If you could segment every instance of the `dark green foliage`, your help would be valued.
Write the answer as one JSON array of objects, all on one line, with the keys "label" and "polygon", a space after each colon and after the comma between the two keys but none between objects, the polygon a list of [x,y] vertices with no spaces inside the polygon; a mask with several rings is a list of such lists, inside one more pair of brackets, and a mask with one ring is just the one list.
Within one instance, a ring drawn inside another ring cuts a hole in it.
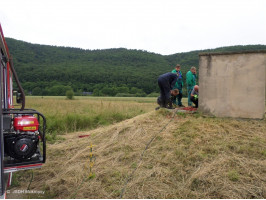
[{"label": "dark green foliage", "polygon": [[96,96],[115,96],[120,93],[125,94],[130,94],[134,96],[145,96],[148,94],[159,91],[157,84],[157,79],[159,75],[170,71],[174,68],[177,63],[181,64],[183,73],[185,79],[185,74],[192,65],[198,67],[198,53],[203,52],[209,52],[238,51],[266,49],[266,45],[254,45],[240,46],[224,47],[208,50],[194,51],[185,53],[181,53],[165,56],[141,50],[130,50],[122,48],[117,49],[97,50],[86,50],[75,48],[58,47],[45,45],[32,44],[20,41],[14,39],[6,38],[7,43],[11,54],[14,60],[14,65],[20,80],[25,90],[35,95],[43,95],[64,96],[67,90],[73,89],[76,94],[81,95],[85,92],[92,92]]},{"label": "dark green foliage", "polygon": [[66,92],[70,90],[72,90],[71,86],[57,85],[53,85],[52,87],[48,88],[46,88],[46,93],[48,93],[48,95],[55,96],[62,96],[66,95]]},{"label": "dark green foliage", "polygon": [[135,95],[134,94],[124,93],[118,93],[117,92],[116,97],[134,97]]},{"label": "dark green foliage", "polygon": [[38,96],[42,95],[42,89],[39,87],[35,87],[32,91],[32,95]]}]

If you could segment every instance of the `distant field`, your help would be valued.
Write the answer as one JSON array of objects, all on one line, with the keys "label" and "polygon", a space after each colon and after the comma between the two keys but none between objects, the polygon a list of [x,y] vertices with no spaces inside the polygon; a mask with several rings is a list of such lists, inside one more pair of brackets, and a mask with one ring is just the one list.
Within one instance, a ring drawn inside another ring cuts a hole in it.
[{"label": "distant field", "polygon": [[[74,96],[75,100],[94,100],[111,101],[133,101],[137,102],[141,101],[149,103],[153,103],[156,102],[157,97],[113,97],[95,96]],[[31,96],[27,96],[28,99],[37,99],[41,98],[48,99],[66,99],[66,97],[64,96]]]},{"label": "distant field", "polygon": [[97,127],[114,123],[154,110],[156,106],[156,98],[152,97],[148,98],[140,97],[75,97],[75,100],[67,100],[66,97],[59,96],[48,96],[42,97],[30,96],[26,96],[26,107],[35,109],[44,114],[47,119],[47,132],[51,135],[48,135],[48,140],[52,140],[55,139],[56,135],[75,131],[92,129]]}]

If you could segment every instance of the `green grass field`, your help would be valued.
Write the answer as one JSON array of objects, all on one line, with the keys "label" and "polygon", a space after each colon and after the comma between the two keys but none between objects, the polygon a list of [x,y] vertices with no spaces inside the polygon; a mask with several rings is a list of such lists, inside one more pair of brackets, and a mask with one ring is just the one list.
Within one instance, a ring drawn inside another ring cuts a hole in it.
[{"label": "green grass field", "polygon": [[156,98],[152,97],[142,98],[144,97],[77,97],[73,100],[67,100],[66,97],[44,97],[26,96],[26,107],[35,109],[44,114],[47,119],[47,131],[48,135],[47,137],[48,141],[52,141],[60,134],[83,130],[89,130],[101,126],[112,124],[153,110],[156,106]]}]

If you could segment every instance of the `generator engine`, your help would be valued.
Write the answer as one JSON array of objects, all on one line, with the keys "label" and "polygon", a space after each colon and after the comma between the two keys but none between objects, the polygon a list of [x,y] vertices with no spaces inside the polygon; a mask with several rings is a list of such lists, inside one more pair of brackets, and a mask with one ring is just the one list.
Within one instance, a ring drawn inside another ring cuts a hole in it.
[{"label": "generator engine", "polygon": [[39,123],[36,117],[31,115],[19,115],[21,116],[16,116],[12,119],[11,120],[10,127],[9,131],[5,131],[4,134],[4,149],[6,154],[11,157],[18,160],[23,161],[30,159],[36,152],[38,150],[39,138],[40,138],[39,133]]}]

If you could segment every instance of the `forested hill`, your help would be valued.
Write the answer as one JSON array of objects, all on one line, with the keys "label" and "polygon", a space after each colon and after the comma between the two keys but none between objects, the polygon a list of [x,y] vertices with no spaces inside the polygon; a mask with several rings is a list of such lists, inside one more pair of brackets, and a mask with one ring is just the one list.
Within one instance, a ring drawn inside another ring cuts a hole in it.
[{"label": "forested hill", "polygon": [[95,50],[86,50],[75,48],[59,47],[44,45],[32,44],[10,38],[6,38],[9,49],[14,61],[14,65],[20,80],[25,90],[35,95],[65,95],[66,90],[73,89],[78,94],[82,94],[82,92],[92,92],[96,95],[108,95],[113,96],[119,93],[128,94],[134,94],[140,96],[144,96],[153,92],[158,92],[157,79],[160,74],[165,73],[172,70],[177,63],[181,64],[184,75],[192,65],[198,67],[198,53],[212,51],[212,52],[253,50],[266,49],[266,45],[254,45],[225,47],[208,50],[194,51],[185,53],[181,53],[165,56],[141,50],[130,50],[122,48],[117,49]]}]

